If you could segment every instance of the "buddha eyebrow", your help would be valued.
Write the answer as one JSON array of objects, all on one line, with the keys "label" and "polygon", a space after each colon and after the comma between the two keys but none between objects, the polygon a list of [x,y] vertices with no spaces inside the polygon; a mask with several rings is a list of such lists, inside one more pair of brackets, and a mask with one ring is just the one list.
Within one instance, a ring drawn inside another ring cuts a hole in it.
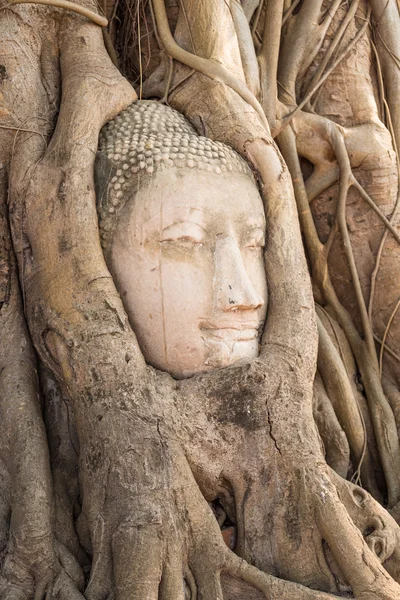
[{"label": "buddha eyebrow", "polygon": [[253,219],[243,219],[243,226],[250,229],[260,229],[265,230],[266,226],[266,222],[264,218],[260,219],[261,220],[257,220]]},{"label": "buddha eyebrow", "polygon": [[164,226],[162,230],[163,232],[167,229],[176,225],[187,224],[191,224],[195,225],[200,228],[206,233],[207,233],[207,231],[201,224],[196,221],[195,221],[188,219],[180,219]]},{"label": "buddha eyebrow", "polygon": [[[194,213],[208,213],[212,215],[216,212],[209,208],[198,207],[194,208],[190,206],[186,205],[178,205],[180,206],[162,207],[156,213],[149,217],[143,220],[143,226],[149,222],[153,221],[158,218],[167,219],[171,212],[176,214],[173,214],[174,218],[181,219],[179,222],[190,221],[190,217],[194,217]],[[179,213],[183,213],[182,218]]]}]

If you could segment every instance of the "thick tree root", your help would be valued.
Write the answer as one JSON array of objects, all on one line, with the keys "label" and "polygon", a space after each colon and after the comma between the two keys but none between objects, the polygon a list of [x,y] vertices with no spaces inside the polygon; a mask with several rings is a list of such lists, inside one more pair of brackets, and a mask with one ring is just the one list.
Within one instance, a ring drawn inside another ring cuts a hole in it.
[{"label": "thick tree root", "polygon": [[[379,530],[373,504],[367,518],[351,505],[356,492],[333,479],[325,465],[312,418],[312,382],[315,368],[317,341],[312,297],[302,248],[290,178],[280,156],[257,116],[230,88],[219,83],[193,94],[209,78],[206,74],[193,78],[190,92],[180,89],[175,98],[194,121],[203,102],[215,101],[223,113],[209,117],[210,133],[229,143],[250,159],[262,182],[269,235],[265,258],[267,273],[271,281],[269,317],[259,360],[181,383],[146,367],[103,260],[98,235],[92,172],[100,126],[136,98],[132,90],[105,60],[97,28],[68,17],[60,33],[63,98],[56,131],[45,154],[29,140],[15,147],[14,163],[25,167],[11,178],[14,240],[27,297],[26,310],[37,349],[46,366],[50,368],[73,403],[80,446],[80,472],[82,512],[79,518],[80,541],[92,558],[92,568],[85,596],[88,600],[103,600],[113,594],[120,600],[184,600],[184,579],[199,600],[223,600],[222,572],[248,583],[270,600],[321,600],[334,597],[336,580],[324,556],[324,541],[357,600],[393,600],[400,597],[399,585],[384,571],[379,559],[396,562],[397,527],[385,519]],[[80,598],[81,575],[70,555],[56,550],[63,569],[53,588],[61,598]],[[218,498],[237,523],[239,558],[227,548],[208,502]],[[43,597],[48,583],[37,582],[37,598]],[[301,584],[315,585],[330,592],[316,591]],[[240,114],[235,129],[230,126],[234,115]],[[359,533],[365,523],[375,531]],[[271,575],[277,571],[292,582]],[[33,166],[32,155],[42,160]],[[52,228],[42,228],[45,219]]]},{"label": "thick tree root", "polygon": [[10,5],[25,4],[42,4],[55,7],[60,8],[74,12],[83,16],[89,19],[96,24],[102,27],[106,27],[108,23],[107,19],[90,10],[85,8],[85,7],[75,3],[68,0],[10,0]]},{"label": "thick tree root", "polygon": [[350,462],[350,451],[348,441],[346,435],[340,425],[337,418],[328,395],[326,391],[320,375],[317,373],[314,383],[313,406],[313,415],[324,445],[324,451],[327,463],[337,473],[346,479],[349,470]]}]

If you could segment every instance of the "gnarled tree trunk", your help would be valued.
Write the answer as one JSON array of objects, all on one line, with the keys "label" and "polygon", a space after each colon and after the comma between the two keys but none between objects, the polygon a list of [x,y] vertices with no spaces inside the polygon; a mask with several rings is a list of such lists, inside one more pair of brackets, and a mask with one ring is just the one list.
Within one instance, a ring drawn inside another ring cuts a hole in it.
[{"label": "gnarled tree trunk", "polygon": [[[301,0],[205,0],[105,2],[106,29],[95,5],[52,0],[26,4],[21,1],[0,6],[0,407],[2,435],[0,439],[0,596],[7,600],[45,597],[130,600],[321,599],[339,596],[383,600],[400,599],[400,502],[399,305],[398,148],[400,141],[398,47],[400,20],[396,0]],[[184,115],[201,135],[229,145],[246,159],[256,176],[264,203],[267,231],[264,261],[269,293],[267,318],[257,359],[178,381],[146,364],[103,256],[96,212],[94,166],[100,129],[140,97],[167,103]]]}]

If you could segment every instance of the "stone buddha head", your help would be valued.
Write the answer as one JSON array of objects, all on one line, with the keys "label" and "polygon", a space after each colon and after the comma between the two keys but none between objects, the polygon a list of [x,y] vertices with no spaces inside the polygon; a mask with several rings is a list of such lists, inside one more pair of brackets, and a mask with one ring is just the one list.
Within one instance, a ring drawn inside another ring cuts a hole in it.
[{"label": "stone buddha head", "polygon": [[198,135],[184,117],[174,110],[154,101],[138,101],[102,129],[96,163],[96,180],[100,235],[105,257],[146,360],[150,364],[179,378],[231,365],[240,360],[254,358],[258,354],[260,337],[266,316],[267,292],[263,253],[265,234],[265,219],[263,205],[253,173],[243,159],[229,147]]}]

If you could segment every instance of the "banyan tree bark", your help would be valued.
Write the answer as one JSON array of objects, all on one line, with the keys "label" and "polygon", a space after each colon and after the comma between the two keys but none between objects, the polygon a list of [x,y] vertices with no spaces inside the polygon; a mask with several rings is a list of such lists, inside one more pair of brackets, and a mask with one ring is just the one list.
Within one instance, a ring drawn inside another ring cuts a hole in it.
[{"label": "banyan tree bark", "polygon": [[[363,600],[400,598],[399,527],[379,501],[395,511],[400,498],[400,455],[397,428],[396,320],[393,311],[399,277],[388,283],[387,273],[396,267],[398,235],[394,214],[397,190],[395,81],[386,97],[375,94],[379,77],[398,78],[384,52],[392,59],[396,37],[386,16],[379,23],[390,32],[375,45],[380,62],[369,77],[372,43],[367,27],[371,11],[366,4],[353,1],[345,10],[338,2],[268,2],[266,10],[256,2],[225,1],[134,4],[139,24],[153,18],[156,34],[149,41],[139,94],[162,97],[187,117],[202,134],[230,145],[250,163],[259,181],[267,220],[266,271],[269,289],[268,316],[259,356],[254,361],[179,381],[146,365],[103,257],[98,233],[93,172],[100,128],[138,97],[108,56],[99,25],[90,21],[95,5],[84,17],[49,6],[2,6],[0,14],[1,141],[0,286],[0,399],[2,431],[0,473],[1,597],[6,599],[48,597],[102,599],[220,600],[228,598],[308,600],[348,596]],[[393,354],[381,361],[385,379],[382,387],[374,339],[386,340]],[[31,340],[37,353],[47,433],[38,396],[38,369]],[[115,26],[106,37],[110,54],[119,34]],[[220,531],[228,526],[236,535],[229,548]],[[350,85],[357,88],[362,110],[355,96],[341,98]],[[334,64],[317,98],[310,94]],[[375,20],[382,6],[375,0],[370,4]],[[385,107],[390,132],[384,125],[379,102]],[[375,259],[382,266],[370,285]],[[373,258],[365,259],[364,235]],[[351,71],[355,58],[361,72]],[[156,41],[164,54],[160,64]]]}]

